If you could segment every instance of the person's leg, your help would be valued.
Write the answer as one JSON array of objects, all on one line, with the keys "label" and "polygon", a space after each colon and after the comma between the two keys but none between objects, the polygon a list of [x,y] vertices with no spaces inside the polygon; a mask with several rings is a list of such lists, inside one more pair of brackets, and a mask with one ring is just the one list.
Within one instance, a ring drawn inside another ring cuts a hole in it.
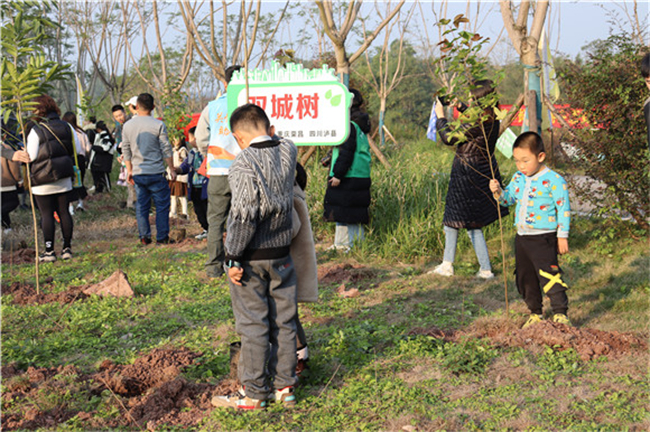
[{"label": "person's leg", "polygon": [[14,190],[15,191],[2,192],[1,195],[2,226],[5,230],[11,228],[11,220],[9,215],[11,211],[15,210],[19,205],[18,191]]},{"label": "person's leg", "polygon": [[179,199],[181,206],[181,214],[185,216],[188,216],[188,204],[187,197],[188,196],[184,195],[177,198]]},{"label": "person's leg", "polygon": [[170,198],[170,216],[172,217],[176,217],[177,215],[177,197],[172,195]]},{"label": "person's leg", "polygon": [[207,231],[209,227],[207,217],[207,200],[201,199],[201,192],[202,192],[200,188],[193,188],[191,192],[194,209],[197,219],[203,229]]},{"label": "person's leg", "polygon": [[95,193],[99,193],[103,192],[103,187],[102,174],[104,174],[100,172],[95,170],[91,170],[92,175],[95,188]]},{"label": "person's leg", "polygon": [[458,229],[446,226],[442,226],[445,234],[445,247],[443,257],[443,262],[453,263],[455,259],[456,250],[458,235]]},{"label": "person's leg", "polygon": [[481,229],[472,229],[467,231],[474,248],[480,267],[480,271],[491,271],[491,267],[488,250],[484,236]]},{"label": "person's leg", "polygon": [[543,301],[539,285],[539,281],[537,275],[537,271],[531,257],[535,254],[538,245],[536,236],[523,236],[517,235],[515,239],[516,280],[517,289],[522,296],[531,313],[541,315],[543,310]]},{"label": "person's leg", "polygon": [[364,226],[360,224],[347,224],[348,238],[350,245],[354,245],[355,241],[362,242],[364,239]]},{"label": "person's leg", "polygon": [[168,239],[169,231],[170,193],[169,183],[163,175],[154,175],[151,180],[150,187],[156,209],[156,241],[162,241]]},{"label": "person's leg", "polygon": [[348,224],[338,223],[337,221],[335,231],[334,247],[339,248],[348,248],[352,247],[352,243],[350,241],[350,237],[348,233]]},{"label": "person's leg", "polygon": [[277,390],[290,386],[297,384],[296,369],[297,358],[296,353],[296,318],[297,314],[296,291],[296,275],[291,256],[285,258],[269,261],[270,265],[269,272],[270,277],[268,310],[270,329],[271,356],[268,362],[269,373],[274,379],[273,387]]},{"label": "person's leg", "polygon": [[562,314],[566,315],[568,310],[568,298],[566,292],[568,285],[561,279],[562,272],[559,266],[557,256],[557,237],[555,233],[550,233],[534,237],[539,237],[538,245],[532,258],[541,289],[541,292],[549,297],[551,304],[551,308],[554,314]]},{"label": "person's leg", "polygon": [[55,202],[56,207],[55,210],[59,216],[63,240],[63,249],[70,248],[73,234],[73,220],[68,210],[68,196],[69,192],[57,194],[52,196]]},{"label": "person's leg", "polygon": [[135,175],[133,178],[135,185],[136,196],[137,200],[136,217],[140,239],[151,239],[151,233],[149,219],[149,214],[151,206],[151,195],[149,191],[146,176],[142,175]]},{"label": "person's leg", "polygon": [[268,267],[260,266],[261,261],[254,261],[250,263],[243,263],[244,274],[242,286],[238,286],[229,281],[232,306],[236,324],[236,330],[241,338],[241,345],[238,369],[240,381],[245,388],[246,396],[255,399],[265,400],[269,392],[269,388],[266,373],[266,364],[270,354],[269,335],[269,322],[268,281],[262,275],[266,272]]},{"label": "person's leg", "polygon": [[55,202],[50,195],[34,195],[34,198],[41,214],[41,228],[42,228],[46,252],[54,252],[54,247],[55,221],[54,219]]},{"label": "person's leg", "polygon": [[207,217],[209,228],[208,232],[207,245],[208,259],[205,265],[206,271],[209,277],[220,277],[223,273],[224,250],[223,243],[223,234],[225,230],[225,225],[230,207],[231,192],[227,176],[213,176],[209,178],[208,187],[208,208]]}]

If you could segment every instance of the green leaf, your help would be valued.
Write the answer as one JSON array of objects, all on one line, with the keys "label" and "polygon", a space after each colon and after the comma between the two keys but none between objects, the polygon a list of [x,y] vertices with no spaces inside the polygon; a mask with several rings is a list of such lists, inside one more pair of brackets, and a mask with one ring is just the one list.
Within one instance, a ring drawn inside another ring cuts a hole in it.
[{"label": "green leaf", "polygon": [[339,94],[331,98],[331,105],[334,107],[338,106],[341,102],[342,98],[342,95]]},{"label": "green leaf", "polygon": [[328,89],[325,95],[326,99],[330,99],[332,95],[332,93],[331,88],[329,91]]}]

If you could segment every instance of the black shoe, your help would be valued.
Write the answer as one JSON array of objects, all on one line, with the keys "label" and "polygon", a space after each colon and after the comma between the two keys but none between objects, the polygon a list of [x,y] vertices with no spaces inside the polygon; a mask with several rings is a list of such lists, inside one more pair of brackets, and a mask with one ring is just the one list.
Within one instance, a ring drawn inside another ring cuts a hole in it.
[{"label": "black shoe", "polygon": [[163,238],[165,239],[160,240],[156,240],[156,244],[172,244],[176,243],[176,242],[168,237]]},{"label": "black shoe", "polygon": [[152,243],[152,242],[151,238],[143,237],[141,238],[140,239],[140,243],[143,245],[148,245]]}]

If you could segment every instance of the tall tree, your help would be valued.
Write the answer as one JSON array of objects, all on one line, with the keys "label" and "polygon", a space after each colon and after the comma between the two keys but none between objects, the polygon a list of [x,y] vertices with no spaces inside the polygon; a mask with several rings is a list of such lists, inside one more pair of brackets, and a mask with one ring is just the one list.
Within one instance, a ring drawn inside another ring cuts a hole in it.
[{"label": "tall tree", "polygon": [[[386,104],[388,97],[399,85],[406,76],[411,75],[405,73],[406,50],[411,48],[405,40],[407,28],[415,10],[415,3],[405,15],[399,14],[386,27],[383,44],[376,51],[371,63],[369,50],[366,50],[364,55],[367,67],[366,74],[358,73],[357,75],[371,87],[377,95],[380,101],[379,114],[379,123],[378,128],[381,146],[385,144],[384,124],[385,120]],[[395,25],[397,27],[398,39],[390,43]],[[365,35],[365,20],[361,20]],[[390,1],[386,3],[386,7],[390,9]]]},{"label": "tall tree", "polygon": [[[359,15],[363,0],[352,0],[346,5],[341,5],[341,12],[344,12],[345,17],[343,21],[336,19],[332,0],[316,0],[324,30],[332,42],[336,59],[337,67],[337,72],[340,76],[343,83],[347,86],[349,82],[349,77],[350,65],[356,61],[365,51],[389,22],[397,15],[406,0],[400,0],[398,4],[393,8],[387,7],[385,15],[378,14],[378,22],[374,31],[372,29],[362,36],[363,40],[360,46],[349,58],[346,51],[346,41]],[[339,14],[339,17],[344,14]]]},{"label": "tall tree", "polygon": [[77,1],[69,1],[64,4],[66,11],[61,21],[74,33],[77,47],[77,74],[85,91],[91,96],[95,96],[94,105],[99,104],[104,98],[108,97],[111,104],[116,104],[123,100],[126,89],[133,77],[126,73],[131,63],[128,53],[126,42],[135,37],[137,28],[135,19],[131,19],[127,22],[122,22],[125,18],[114,0],[99,2]]},{"label": "tall tree", "polygon": [[[159,96],[167,97],[180,91],[189,74],[192,64],[194,49],[192,34],[188,31],[181,33],[181,39],[185,39],[181,46],[181,61],[177,68],[172,69],[167,57],[167,51],[163,39],[161,28],[161,16],[164,12],[159,6],[158,0],[147,1],[141,0],[121,0],[120,5],[123,17],[124,34],[128,34],[127,27],[131,21],[134,13],[139,26],[139,32],[142,48],[140,57],[146,61],[139,61],[134,57],[132,42],[127,36],[124,41],[133,67],[138,76]],[[149,48],[147,30],[152,27],[157,46],[154,50]],[[158,57],[158,62],[154,61],[154,57]],[[163,3],[163,8],[168,5]],[[176,40],[171,44],[177,44]]]},{"label": "tall tree", "polygon": [[267,58],[267,54],[275,35],[283,22],[289,4],[288,0],[278,14],[274,14],[275,26],[262,26],[261,0],[251,1],[242,0],[238,3],[222,0],[220,6],[213,1],[208,2],[207,7],[204,1],[177,0],[183,21],[191,44],[206,65],[210,67],[215,78],[225,84],[225,69],[229,66],[237,63],[248,67],[253,58],[257,57],[256,68]]},{"label": "tall tree", "polygon": [[[532,3],[528,0],[521,1],[515,20],[515,9],[511,0],[499,0],[504,25],[525,70],[525,88],[527,112],[530,120],[524,124],[523,130],[534,130],[541,134],[542,109],[541,76],[541,62],[538,52],[538,46],[548,9],[548,0],[540,0],[535,3],[530,30],[528,24]],[[534,110],[535,116],[531,115]],[[531,90],[534,94],[534,99],[532,95]]]}]

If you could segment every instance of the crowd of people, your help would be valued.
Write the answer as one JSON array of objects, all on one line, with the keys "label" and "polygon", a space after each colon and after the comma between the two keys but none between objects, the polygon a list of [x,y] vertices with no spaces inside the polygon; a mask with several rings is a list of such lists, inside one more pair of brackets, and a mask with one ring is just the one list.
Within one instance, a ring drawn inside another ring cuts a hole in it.
[{"label": "crowd of people", "polygon": [[[61,114],[54,100],[46,95],[38,97],[23,145],[8,125],[3,124],[2,173],[2,223],[5,231],[12,229],[9,213],[20,205],[20,192],[24,183],[20,163],[29,163],[31,188],[39,211],[45,247],[40,262],[55,262],[55,226],[60,224],[63,240],[60,259],[72,259],[73,213],[85,210],[87,193],[101,194],[112,191],[111,174],[116,154],[120,171],[116,185],[128,188],[127,208],[134,208],[141,245],[158,244],[171,244],[169,217],[188,218],[188,200],[202,229],[195,238],[207,241],[206,274],[211,278],[227,278],[237,330],[241,338],[239,376],[242,386],[236,394],[213,397],[212,405],[245,409],[264,409],[270,401],[293,406],[298,375],[309,358],[305,333],[298,318],[298,303],[317,301],[318,289],[315,248],[305,193],[307,174],[297,160],[297,148],[291,141],[277,135],[265,111],[257,105],[245,104],[228,115],[226,93],[207,104],[194,128],[188,130],[187,139],[169,140],[166,124],[152,115],[156,103],[152,94],[144,93],[112,108],[114,130],[92,117],[80,127],[73,112]],[[468,230],[480,267],[477,278],[494,278],[482,228],[508,214],[508,206],[515,204],[517,287],[531,313],[525,327],[542,321],[542,295],[550,297],[554,321],[569,325],[567,284],[563,281],[557,255],[568,252],[570,213],[567,183],[558,174],[546,167],[543,141],[536,132],[524,132],[514,142],[513,155],[518,171],[504,189],[494,152],[500,125],[492,108],[479,102],[496,90],[488,80],[475,82],[468,106],[483,110],[479,123],[465,125],[463,141],[452,133],[440,100],[435,107],[438,119],[436,127],[444,144],[456,147],[444,212],[445,249],[442,263],[429,273],[439,276],[451,277],[459,229]],[[370,119],[363,109],[363,96],[352,88],[350,136],[332,151],[324,203],[324,219],[336,223],[333,249],[348,251],[364,239],[363,225],[368,223],[371,191]],[[86,191],[83,178],[89,168],[94,186]],[[231,65],[225,73],[227,83],[240,67]],[[155,234],[149,222],[152,201],[155,206]],[[461,112],[469,107],[455,102]]]}]

